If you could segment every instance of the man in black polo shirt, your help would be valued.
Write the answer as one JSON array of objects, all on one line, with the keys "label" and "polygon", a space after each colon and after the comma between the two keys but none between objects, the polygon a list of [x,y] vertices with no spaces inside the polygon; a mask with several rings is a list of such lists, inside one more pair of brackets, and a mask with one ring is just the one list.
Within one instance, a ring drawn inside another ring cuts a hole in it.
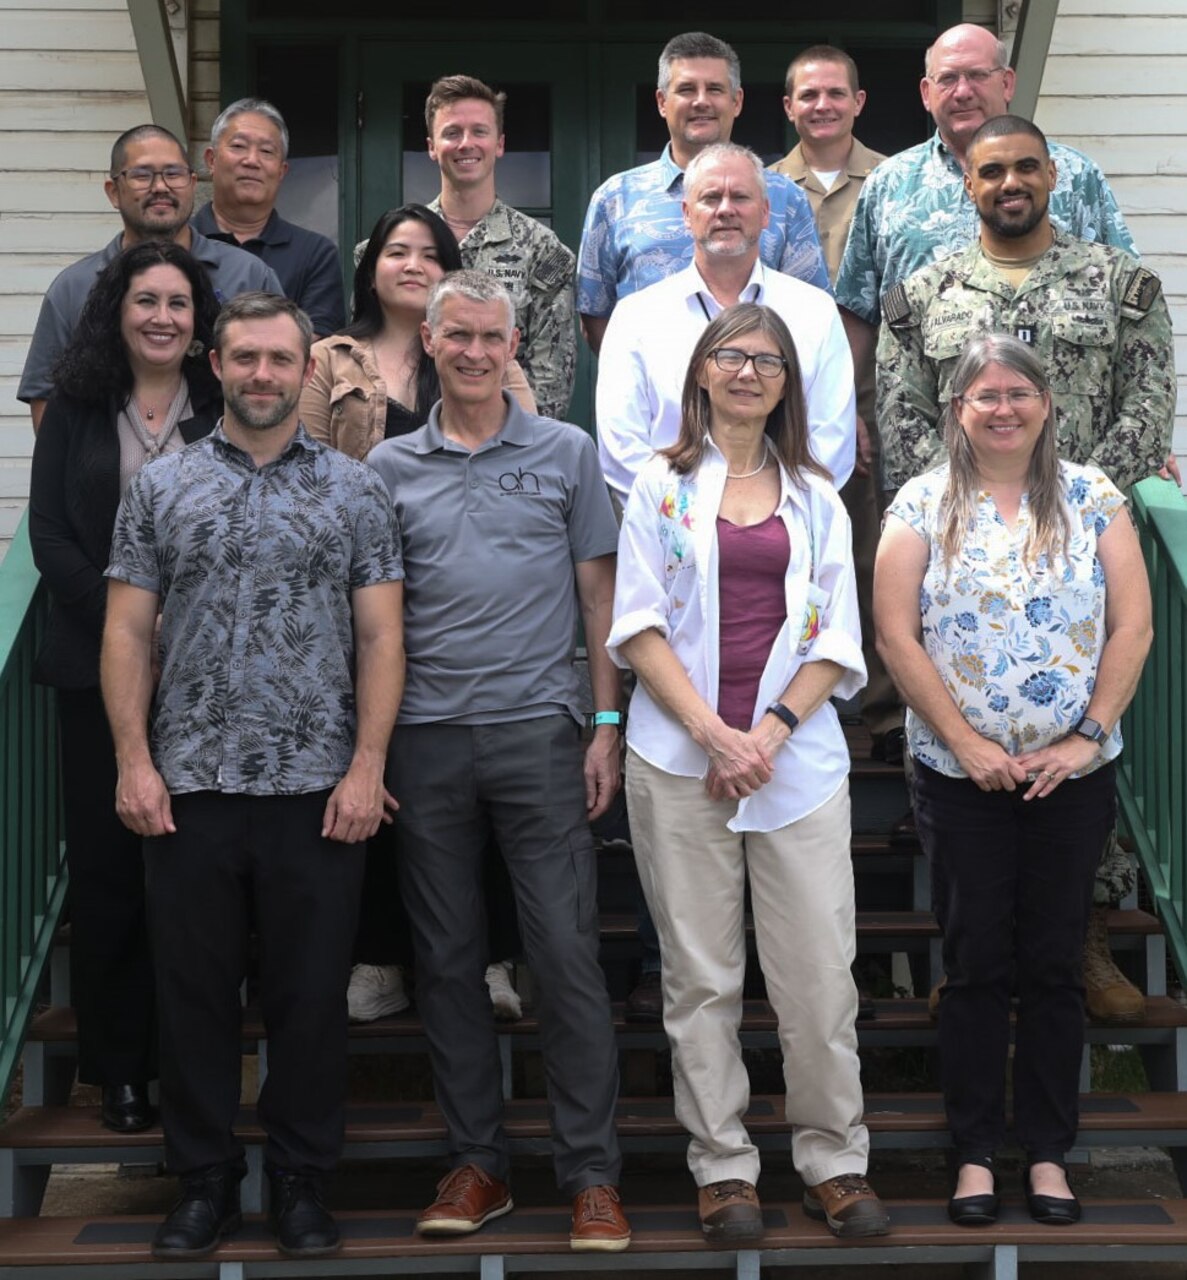
[{"label": "man in black polo shirt", "polygon": [[207,238],[239,247],[260,258],[277,273],[286,295],[298,303],[310,318],[317,336],[328,336],[341,330],[345,321],[341,272],[336,246],[327,237],[282,219],[274,208],[279,189],[288,169],[289,133],[283,118],[275,107],[263,99],[245,98],[232,103],[215,120],[204,158],[213,182],[213,199],[195,214],[191,224]]}]

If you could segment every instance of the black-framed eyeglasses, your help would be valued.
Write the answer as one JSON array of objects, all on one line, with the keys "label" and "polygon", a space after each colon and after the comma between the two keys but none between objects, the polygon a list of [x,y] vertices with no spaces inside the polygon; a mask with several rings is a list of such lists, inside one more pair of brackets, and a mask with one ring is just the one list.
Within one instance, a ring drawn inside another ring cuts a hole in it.
[{"label": "black-framed eyeglasses", "polygon": [[776,378],[787,371],[788,361],[781,355],[766,353],[751,354],[735,348],[716,348],[710,354],[719,370],[728,373],[739,373],[748,362],[752,363],[756,374],[767,379]]},{"label": "black-framed eyeglasses", "polygon": [[1024,409],[1042,398],[1045,392],[1034,388],[1013,388],[1005,392],[984,391],[972,396],[960,396],[956,399],[982,412],[991,412],[998,409],[1004,398],[1011,408]]},{"label": "black-framed eyeglasses", "polygon": [[147,191],[153,186],[155,180],[159,175],[169,189],[182,189],[189,185],[194,172],[188,165],[167,165],[160,169],[145,167],[134,167],[122,170],[112,176],[119,178],[123,178],[130,189],[136,191]]}]

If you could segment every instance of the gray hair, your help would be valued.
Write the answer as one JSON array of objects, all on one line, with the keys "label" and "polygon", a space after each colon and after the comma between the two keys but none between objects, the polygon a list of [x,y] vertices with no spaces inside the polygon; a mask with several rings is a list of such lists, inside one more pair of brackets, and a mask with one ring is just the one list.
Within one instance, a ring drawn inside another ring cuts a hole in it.
[{"label": "gray hair", "polygon": [[[994,49],[994,61],[993,65],[995,69],[1005,68],[1008,64],[1008,54],[1006,45],[1001,39],[993,35],[989,30],[974,23],[958,24],[958,26],[975,26],[992,38]],[[924,68],[925,77],[930,77],[933,55],[937,47],[955,28],[951,28],[939,36],[927,49],[925,53]]]},{"label": "gray hair", "polygon": [[239,99],[228,106],[217,116],[211,128],[210,143],[212,147],[217,147],[222,137],[229,128],[236,117],[249,113],[260,115],[270,121],[278,130],[281,138],[282,160],[287,158],[290,142],[288,129],[283,117],[277,108],[265,99],[248,97]]},{"label": "gray hair", "polygon": [[731,94],[736,95],[741,87],[740,59],[734,49],[722,40],[703,32],[686,32],[669,39],[660,55],[658,64],[657,87],[659,91],[666,94],[670,84],[673,63],[678,60],[705,58],[722,60],[727,63]]},{"label": "gray hair", "polygon": [[480,271],[466,269],[449,273],[433,286],[427,300],[426,317],[430,330],[435,330],[439,324],[444,303],[450,297],[458,297],[482,304],[501,302],[506,309],[508,332],[515,327],[515,308],[509,292],[499,281]]},{"label": "gray hair", "polygon": [[223,306],[214,324],[213,331],[213,348],[221,353],[226,331],[230,324],[240,321],[260,319],[269,319],[282,315],[290,316],[297,325],[302,341],[304,362],[308,364],[313,338],[313,326],[307,314],[292,300],[281,295],[258,291],[250,291],[238,295]]},{"label": "gray hair", "polygon": [[[1016,374],[1050,397],[1050,385],[1045,369],[1031,347],[1011,334],[982,332],[969,340],[954,367],[950,398],[939,421],[949,456],[949,479],[941,500],[938,521],[942,556],[949,571],[959,554],[975,514],[980,483],[973,449],[959,419],[957,405],[965,393],[990,364],[997,364]],[[1030,459],[1027,477],[1028,500],[1032,521],[1022,558],[1033,566],[1043,554],[1052,562],[1059,551],[1067,558],[1070,524],[1062,493],[1056,440],[1054,405],[1049,401],[1048,414]]]},{"label": "gray hair", "polygon": [[746,160],[753,169],[763,199],[767,198],[768,192],[763,163],[758,155],[748,147],[731,142],[710,144],[699,152],[689,163],[684,174],[684,191],[686,196],[702,179],[704,172],[719,163],[734,158]]}]

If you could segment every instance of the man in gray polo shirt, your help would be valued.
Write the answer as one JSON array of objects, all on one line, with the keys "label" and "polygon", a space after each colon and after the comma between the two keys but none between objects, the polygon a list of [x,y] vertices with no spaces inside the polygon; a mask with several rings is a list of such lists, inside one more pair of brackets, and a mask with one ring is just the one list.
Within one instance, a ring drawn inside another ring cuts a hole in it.
[{"label": "man in gray polo shirt", "polygon": [[53,370],[76,325],[83,306],[99,272],[121,252],[146,239],[167,239],[186,249],[206,268],[220,304],[248,291],[284,294],[276,272],[247,251],[206,238],[190,226],[197,180],[182,144],[165,127],[145,123],[123,132],[113,145],[109,175],[104,185],[107,198],[120,215],[125,228],[106,247],[64,268],[51,283],[44,297],[17,392],[19,399],[29,404],[35,431],[53,387]]},{"label": "man in gray polo shirt", "polygon": [[[416,953],[417,995],[449,1137],[452,1169],[417,1224],[423,1234],[463,1234],[512,1209],[496,1039],[483,979],[487,958],[481,862],[492,833],[511,872],[525,949],[535,977],[559,1186],[573,1201],[572,1248],[615,1252],[628,1245],[631,1231],[618,1202],[619,1151],[613,1122],[618,1072],[609,1003],[598,955],[595,861],[588,820],[604,812],[620,784],[619,681],[604,649],[612,605],[617,529],[592,439],[578,428],[524,413],[501,389],[503,371],[518,345],[511,299],[501,284],[479,273],[461,270],[446,277],[431,293],[422,336],[440,377],[442,396],[423,429],[379,444],[368,459],[391,493],[400,528],[406,579],[407,688],[388,758],[388,777],[398,796],[399,871]],[[579,604],[597,713],[592,742],[581,756],[579,687],[572,665]]]}]

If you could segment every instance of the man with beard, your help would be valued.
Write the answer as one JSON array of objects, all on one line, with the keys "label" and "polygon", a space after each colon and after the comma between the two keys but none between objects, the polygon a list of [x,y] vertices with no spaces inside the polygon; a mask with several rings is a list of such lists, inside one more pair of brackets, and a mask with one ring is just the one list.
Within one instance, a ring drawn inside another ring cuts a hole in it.
[{"label": "man with beard", "polygon": [[854,380],[849,352],[835,302],[822,290],[761,263],[759,241],[770,215],[765,173],[757,155],[736,143],[718,143],[699,152],[685,173],[683,208],[684,225],[694,245],[692,265],[672,276],[621,300],[610,318],[599,362],[596,403],[600,455],[606,480],[619,500],[625,502],[639,468],[654,452],[675,442],[680,427],[682,391],[689,359],[703,329],[722,309],[744,300],[771,306],[790,328],[799,355],[812,451],[840,488],[853,470],[855,450]]},{"label": "man with beard", "polygon": [[[155,1257],[186,1259],[205,1256],[240,1225],[239,1183],[245,1171],[242,1143],[233,1134],[240,1096],[240,1000],[251,929],[259,938],[259,999],[269,1046],[269,1071],[257,1100],[270,1188],[270,1224],[282,1252],[295,1257],[322,1256],[339,1247],[338,1229],[322,1203],[322,1179],[337,1161],[343,1137],[347,1057],[346,987],[361,890],[364,844],[396,804],[383,785],[385,754],[403,687],[402,564],[388,495],[370,468],[312,440],[298,421],[299,393],[312,372],[310,319],[288,298],[251,292],[228,304],[216,322],[211,362],[223,385],[226,415],[209,437],[138,472],[124,496],[112,543],[101,680],[118,762],[116,812],[144,841],[146,890],[160,1010],[161,1109],[168,1166],[181,1180],[183,1193],[152,1241]],[[154,693],[151,660],[159,611],[161,680]]]},{"label": "man with beard", "polygon": [[121,216],[124,230],[107,245],[59,272],[45,293],[17,392],[19,400],[28,403],[35,431],[53,386],[53,370],[72,333],[93,283],[104,267],[123,250],[148,238],[171,240],[187,250],[205,267],[220,303],[247,291],[284,292],[274,271],[247,251],[209,239],[189,225],[194,206],[197,179],[181,143],[164,127],[147,123],[125,131],[113,144],[109,176],[103,184],[108,200]]},{"label": "man with beard", "polygon": [[985,122],[969,142],[965,186],[980,218],[980,236],[964,252],[916,272],[884,294],[877,357],[877,417],[882,433],[884,488],[896,491],[905,481],[937,465],[946,452],[937,426],[958,358],[970,337],[983,332],[1008,332],[1033,345],[1053,384],[1059,457],[1100,467],[1122,491],[1161,468],[1169,447],[1175,402],[1171,321],[1158,278],[1123,250],[1068,237],[1052,225],[1047,204],[1059,178],[1042,132],[1027,120],[1006,114]]}]

